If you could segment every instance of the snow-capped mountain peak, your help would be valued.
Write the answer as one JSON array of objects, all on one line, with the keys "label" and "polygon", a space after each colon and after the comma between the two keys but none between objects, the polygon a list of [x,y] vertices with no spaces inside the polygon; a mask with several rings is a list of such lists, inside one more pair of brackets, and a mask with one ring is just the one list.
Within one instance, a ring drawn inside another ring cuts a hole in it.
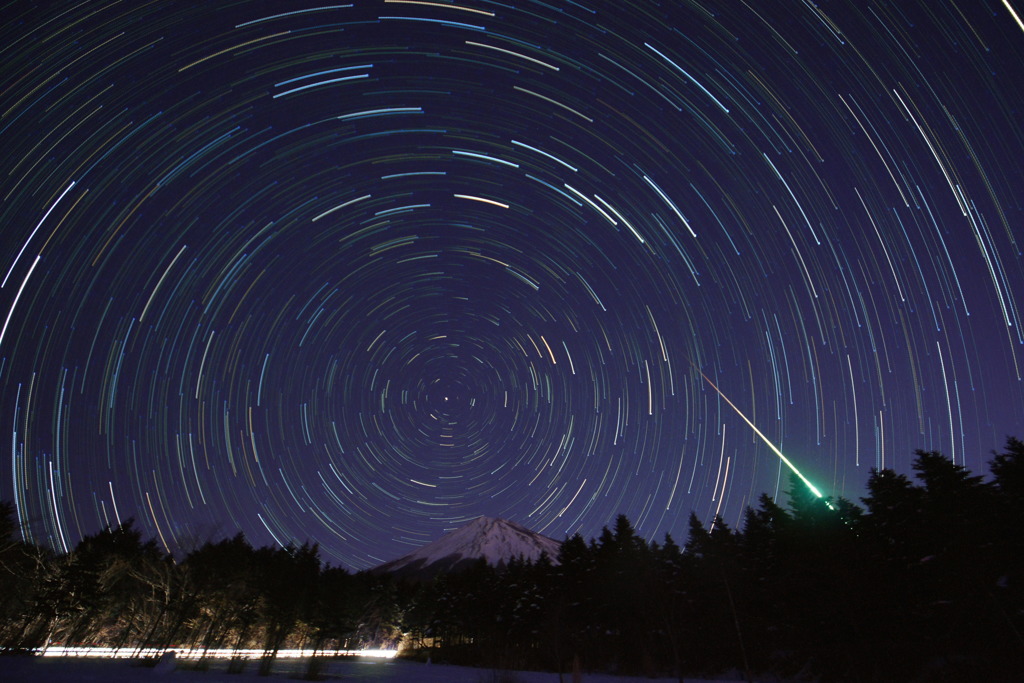
[{"label": "snow-capped mountain peak", "polygon": [[469,565],[483,558],[489,565],[500,566],[515,558],[537,560],[544,552],[554,562],[560,546],[560,542],[532,531],[517,523],[507,520],[485,517],[479,517],[433,542],[397,559],[379,566],[373,571],[394,573],[406,576],[427,577]]}]

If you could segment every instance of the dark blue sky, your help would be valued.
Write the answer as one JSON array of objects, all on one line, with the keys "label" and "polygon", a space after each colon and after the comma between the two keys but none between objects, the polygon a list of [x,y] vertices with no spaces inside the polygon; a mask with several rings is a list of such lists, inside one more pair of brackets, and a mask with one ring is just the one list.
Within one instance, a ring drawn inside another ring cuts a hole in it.
[{"label": "dark blue sky", "polygon": [[1018,0],[927,2],[356,2],[336,5],[299,2],[7,3],[0,33],[0,134],[6,171],[0,178],[0,444],[0,496],[15,501],[26,538],[62,550],[86,534],[130,517],[173,552],[240,529],[257,545],[314,539],[328,561],[359,569],[394,558],[481,514],[509,518],[556,538],[579,531],[589,537],[624,512],[646,537],[685,536],[688,513],[738,523],[744,506],[785,489],[788,470],[751,423],[825,494],[857,498],[872,466],[907,470],[915,448],[937,449],[979,473],[1007,435],[1021,435],[1024,151],[1024,27]]}]

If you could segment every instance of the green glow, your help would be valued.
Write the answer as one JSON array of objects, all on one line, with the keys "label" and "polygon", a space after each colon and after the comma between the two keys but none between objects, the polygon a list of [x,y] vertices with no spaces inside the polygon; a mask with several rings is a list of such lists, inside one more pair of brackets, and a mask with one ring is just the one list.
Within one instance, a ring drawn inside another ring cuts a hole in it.
[{"label": "green glow", "polygon": [[713,387],[720,397],[747,423],[757,436],[761,438],[764,442],[808,488],[811,492],[819,498],[824,498],[823,494],[805,477],[785,455],[762,433],[752,421],[748,419],[730,399],[702,372],[698,368],[698,371],[708,384]]}]

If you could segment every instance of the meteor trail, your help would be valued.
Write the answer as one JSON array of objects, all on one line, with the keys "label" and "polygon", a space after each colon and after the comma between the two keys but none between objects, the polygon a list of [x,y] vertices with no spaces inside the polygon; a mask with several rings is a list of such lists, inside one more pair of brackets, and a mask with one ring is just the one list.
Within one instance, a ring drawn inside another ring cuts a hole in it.
[{"label": "meteor trail", "polygon": [[819,498],[823,498],[823,495],[796,467],[757,427],[704,373],[697,369],[698,372],[701,376],[718,394],[750,427],[754,432],[781,460],[809,489],[813,493]]}]

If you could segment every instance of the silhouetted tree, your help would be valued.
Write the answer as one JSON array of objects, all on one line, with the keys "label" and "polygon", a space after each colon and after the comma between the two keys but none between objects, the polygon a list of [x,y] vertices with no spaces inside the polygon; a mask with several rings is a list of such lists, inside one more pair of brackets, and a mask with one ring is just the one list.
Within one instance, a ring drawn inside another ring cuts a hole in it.
[{"label": "silhouetted tree", "polygon": [[574,658],[586,658],[589,654],[592,633],[589,627],[588,614],[592,613],[593,594],[589,589],[594,560],[591,550],[578,532],[565,540],[559,548],[553,581],[555,587],[552,598],[547,604],[544,632],[550,634],[549,639],[556,658],[556,669],[560,675],[570,667]]},{"label": "silhouetted tree", "polygon": [[652,622],[657,625],[654,640],[670,658],[663,667],[678,677],[681,682],[684,678],[688,664],[683,658],[690,631],[693,626],[689,577],[693,574],[692,559],[684,555],[681,549],[670,535],[666,534],[661,545],[653,549],[656,571],[652,581],[652,592],[655,597],[651,611]]},{"label": "silhouetted tree", "polygon": [[361,601],[363,597],[357,589],[356,580],[348,571],[341,567],[326,567],[320,573],[309,620],[313,630],[313,647],[319,649],[355,649],[359,615],[362,611]]},{"label": "silhouetted tree", "polygon": [[14,650],[39,645],[32,626],[39,623],[38,607],[42,606],[36,597],[49,559],[49,554],[16,538],[17,524],[13,503],[0,502],[0,621],[0,650]]},{"label": "silhouetted tree", "polygon": [[707,529],[692,512],[689,519],[690,535],[685,547],[687,554],[693,558],[692,572],[689,578],[692,586],[690,605],[694,622],[683,656],[696,673],[716,673],[735,666],[746,668],[746,652],[745,633],[749,633],[737,608],[735,588],[738,584],[739,574],[738,558],[740,546],[738,536],[721,517],[716,515],[711,526]]},{"label": "silhouetted tree", "polygon": [[241,532],[234,538],[207,543],[187,556],[184,563],[185,569],[190,575],[195,594],[196,611],[190,615],[192,642],[205,650],[223,647],[245,647],[256,625],[259,594],[254,567],[254,550]]},{"label": "silhouetted tree", "polygon": [[1024,443],[1013,437],[1008,437],[1003,453],[996,452],[989,466],[993,477],[995,515],[995,534],[998,541],[994,549],[994,559],[998,574],[991,595],[995,610],[1001,617],[1006,627],[1000,632],[1005,638],[998,641],[1006,652],[1021,652],[1024,648],[1024,536],[1021,532],[1024,527]]},{"label": "silhouetted tree", "polygon": [[736,600],[750,636],[747,640],[747,653],[753,667],[764,669],[774,664],[773,659],[789,647],[786,625],[778,617],[786,608],[785,598],[779,588],[786,579],[787,568],[790,561],[785,555],[793,521],[791,515],[768,495],[762,494],[757,508],[748,507],[745,512],[743,526],[738,545],[739,581]]}]

